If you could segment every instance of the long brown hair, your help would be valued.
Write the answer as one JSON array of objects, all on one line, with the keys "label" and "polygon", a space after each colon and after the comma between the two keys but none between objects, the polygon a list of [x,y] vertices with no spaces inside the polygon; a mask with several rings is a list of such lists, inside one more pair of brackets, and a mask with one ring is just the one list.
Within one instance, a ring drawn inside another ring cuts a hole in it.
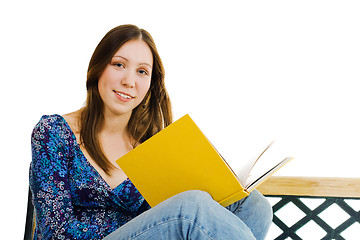
[{"label": "long brown hair", "polygon": [[133,25],[122,25],[112,29],[105,35],[96,48],[91,58],[88,69],[86,86],[87,88],[87,98],[85,106],[82,110],[80,120],[80,142],[95,162],[103,169],[106,174],[110,175],[110,170],[114,167],[107,158],[102,149],[98,136],[104,120],[103,112],[104,104],[100,96],[98,89],[98,80],[114,55],[123,44],[130,40],[137,39],[143,40],[149,47],[153,56],[153,67],[150,88],[143,100],[133,111],[127,126],[132,142],[133,147],[139,143],[142,143],[165,127],[172,123],[172,118],[171,103],[164,82],[164,68],[153,39],[148,32]]}]

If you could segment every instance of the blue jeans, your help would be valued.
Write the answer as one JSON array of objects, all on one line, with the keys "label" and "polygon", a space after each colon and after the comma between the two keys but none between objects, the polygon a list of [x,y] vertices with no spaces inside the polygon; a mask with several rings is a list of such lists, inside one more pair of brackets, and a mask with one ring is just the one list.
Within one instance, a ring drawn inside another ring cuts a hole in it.
[{"label": "blue jeans", "polygon": [[106,240],[121,240],[125,239],[148,240],[163,240],[190,239],[194,240],[211,239],[221,240],[252,239],[264,239],[272,221],[272,210],[271,206],[264,196],[254,189],[249,196],[225,208],[212,199],[208,193],[196,190],[184,192],[170,198],[138,216],[103,239]]}]

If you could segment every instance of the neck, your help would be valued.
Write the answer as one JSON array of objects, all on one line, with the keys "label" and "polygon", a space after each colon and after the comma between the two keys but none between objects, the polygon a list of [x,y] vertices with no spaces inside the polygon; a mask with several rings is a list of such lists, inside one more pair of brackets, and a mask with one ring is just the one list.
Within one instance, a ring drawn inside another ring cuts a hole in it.
[{"label": "neck", "polygon": [[124,136],[128,135],[127,128],[127,126],[131,116],[131,111],[129,114],[115,115],[110,113],[104,114],[104,120],[103,125],[100,132],[101,135],[111,135]]}]

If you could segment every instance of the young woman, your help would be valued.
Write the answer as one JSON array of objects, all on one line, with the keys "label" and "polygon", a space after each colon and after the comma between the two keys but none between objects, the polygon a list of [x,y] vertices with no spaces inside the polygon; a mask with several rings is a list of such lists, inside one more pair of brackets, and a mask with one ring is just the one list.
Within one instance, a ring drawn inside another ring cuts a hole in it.
[{"label": "young woman", "polygon": [[87,99],[85,107],[75,112],[61,116],[56,114],[43,116],[32,132],[32,160],[30,168],[30,183],[36,214],[36,227],[33,239],[104,239],[108,240],[133,239],[232,239],[264,239],[270,225],[272,217],[271,207],[263,196],[255,190],[248,197],[225,208],[213,200],[208,193],[196,190],[184,192],[173,197],[152,208],[147,203],[122,170],[114,163],[117,159],[161,130],[172,122],[171,104],[164,83],[164,69],[153,40],[149,33],[133,25],[122,25],[111,30],[107,33],[96,48],[90,61],[87,77]]}]

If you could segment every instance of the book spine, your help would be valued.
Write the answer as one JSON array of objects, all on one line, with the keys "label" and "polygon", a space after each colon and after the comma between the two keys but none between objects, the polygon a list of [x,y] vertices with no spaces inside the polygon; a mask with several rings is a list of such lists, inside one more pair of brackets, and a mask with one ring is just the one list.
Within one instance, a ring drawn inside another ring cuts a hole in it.
[{"label": "book spine", "polygon": [[236,202],[237,201],[241,200],[243,198],[248,196],[249,194],[250,193],[245,190],[241,190],[231,195],[220,201],[218,201],[220,205],[226,207]]}]

